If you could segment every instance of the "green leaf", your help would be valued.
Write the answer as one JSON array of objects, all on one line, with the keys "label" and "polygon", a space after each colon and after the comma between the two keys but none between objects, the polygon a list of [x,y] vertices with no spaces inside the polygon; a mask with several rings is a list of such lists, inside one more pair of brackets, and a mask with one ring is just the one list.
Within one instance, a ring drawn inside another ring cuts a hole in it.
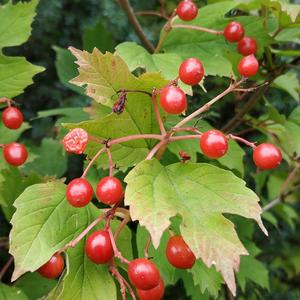
[{"label": "green leaf", "polygon": [[191,270],[191,272],[193,275],[193,279],[195,286],[199,286],[202,294],[206,293],[207,292],[215,298],[217,298],[223,282],[221,275],[217,272],[215,268],[213,267],[208,268],[201,260],[197,260],[195,264]]},{"label": "green leaf", "polygon": [[28,273],[23,276],[16,282],[15,286],[20,289],[26,294],[29,299],[39,299],[50,292],[54,287],[57,283],[57,281],[44,278],[39,273],[35,272],[36,273]]},{"label": "green leaf", "polygon": [[250,255],[248,256],[241,257],[241,262],[239,272],[237,272],[237,281],[243,292],[245,292],[247,282],[251,281],[255,283],[261,287],[269,290],[269,277],[268,270],[259,260],[255,258],[261,251],[252,241],[246,239],[245,243],[248,251],[249,251]]},{"label": "green leaf", "polygon": [[[68,260],[68,269],[67,273],[61,281],[59,285],[56,289],[56,294],[51,299],[67,300],[71,299],[76,300],[83,300],[87,299],[92,300],[97,300],[116,299],[116,289],[114,281],[110,274],[107,265],[98,265],[90,261],[90,260],[86,255],[84,250],[86,238],[85,238],[74,248],[67,250]],[[88,226],[97,216],[97,209],[87,210],[87,213],[85,217],[85,224],[81,230]]]},{"label": "green leaf", "polygon": [[193,279],[190,273],[185,273],[182,279],[183,279],[184,286],[186,291],[187,295],[191,297],[192,300],[207,300],[211,299],[211,298],[208,293],[209,292],[202,293],[201,288],[199,285],[197,286],[194,284]]},{"label": "green leaf", "polygon": [[8,57],[3,55],[2,52],[3,47],[16,46],[25,42],[28,38],[31,32],[31,24],[35,15],[35,10],[38,0],[34,0],[26,3],[19,3],[15,5],[10,2],[3,6],[0,6],[0,97],[5,97],[12,98],[22,93],[26,87],[32,83],[32,77],[36,74],[43,71],[44,68],[32,65],[24,57]]},{"label": "green leaf", "polygon": [[[178,69],[182,61],[182,57],[176,54],[150,54],[147,50],[133,42],[125,42],[116,46],[116,54],[120,56],[127,64],[131,72],[138,68],[142,68],[149,72],[161,72],[164,78],[170,80],[174,80],[178,75]],[[179,85],[183,88],[186,93],[192,95],[192,90],[190,86],[186,85],[179,81]]]},{"label": "green leaf", "polygon": [[36,14],[35,10],[39,0],[32,0],[32,1],[25,3],[20,2],[14,5],[10,2],[0,8],[0,49],[11,46],[17,46],[23,44],[27,40],[31,33],[31,24]]},{"label": "green leaf", "polygon": [[38,73],[43,72],[44,68],[30,64],[25,58],[21,57],[8,57],[0,54],[0,97],[5,97],[12,98],[22,93],[27,86],[33,83],[32,77]]},{"label": "green leaf", "polygon": [[[102,54],[99,50],[95,48],[92,53],[85,51],[83,51],[70,47],[70,50],[77,59],[76,63],[79,65],[79,75],[70,82],[74,84],[85,87],[86,94],[98,102],[111,107],[114,102],[112,98],[116,100],[117,92],[121,90],[137,90],[151,93],[154,87],[159,88],[163,86],[168,82],[158,73],[146,73],[137,78],[131,73],[126,64],[120,57],[109,52]],[[138,93],[140,97],[143,94]]]},{"label": "green leaf", "polygon": [[298,78],[297,73],[291,71],[287,73],[276,78],[273,83],[273,87],[275,87],[285,91],[293,97],[293,99],[299,102],[300,100],[299,91],[300,93],[300,82]]},{"label": "green leaf", "polygon": [[270,9],[276,17],[278,19],[280,27],[284,28],[294,24],[292,23],[299,23],[300,5],[296,4],[289,3],[289,1],[283,0],[249,0],[245,1],[243,0],[239,0],[238,3],[240,3],[239,8],[249,10],[257,9],[261,9],[263,6]]},{"label": "green leaf", "polygon": [[80,232],[86,224],[86,218],[89,213],[89,206],[79,210],[69,205],[65,198],[65,184],[56,181],[33,185],[27,188],[16,200],[14,204],[16,211],[11,221],[12,227],[10,235],[10,253],[15,257],[15,269],[12,278],[13,281],[17,279],[23,274],[28,271],[33,272],[50,259],[51,256],[73,238],[76,232]]},{"label": "green leaf", "polygon": [[2,206],[2,210],[7,220],[10,220],[15,210],[13,206],[13,203],[20,194],[29,186],[38,183],[42,182],[42,178],[35,173],[31,173],[26,176],[27,177],[23,176],[18,168],[10,167],[1,171],[0,176],[0,205]]},{"label": "green leaf", "polygon": [[84,92],[83,88],[74,85],[69,83],[69,81],[77,75],[77,72],[75,64],[75,59],[70,52],[66,49],[61,48],[54,45],[53,49],[55,50],[56,54],[56,59],[55,64],[57,72],[59,78],[61,83],[72,90],[80,94],[84,94]]},{"label": "green leaf", "polygon": [[[176,54],[184,58],[193,57],[197,57],[203,62],[206,75],[230,76],[233,72],[231,63],[223,53],[230,51],[236,52],[235,45],[230,44],[225,41],[223,36],[212,35],[201,31],[183,29],[179,28],[174,28],[169,34],[162,48],[163,51],[168,54]],[[222,2],[205,6],[199,10],[198,17],[190,23],[192,25],[196,25],[208,28],[212,28],[218,30],[223,30],[227,23],[234,19],[225,19],[224,15],[238,4],[233,1],[224,1]],[[243,24],[248,35],[255,37],[259,45],[258,55],[260,56],[263,52],[264,47],[272,42],[272,41],[263,25],[263,18],[251,16],[247,16],[243,17],[233,18]],[[179,24],[184,23],[176,18],[174,24]],[[216,68],[216,60],[218,66]]]},{"label": "green leaf", "polygon": [[164,167],[156,159],[148,161],[144,161],[137,165],[126,177],[127,186],[125,196],[125,203],[130,206],[130,212],[133,220],[139,220],[140,224],[146,227],[151,235],[154,246],[158,248],[162,234],[170,225],[170,218],[177,215],[183,217],[180,229],[182,236],[195,254],[197,258],[201,258],[208,267],[215,265],[217,270],[221,272],[231,291],[235,294],[234,270],[238,270],[240,257],[248,253],[239,240],[232,223],[221,214],[226,213],[235,214],[256,220],[262,230],[267,233],[260,219],[261,209],[258,204],[259,200],[255,193],[245,187],[245,182],[228,171],[206,164],[197,164],[193,163],[185,164],[178,163]]},{"label": "green leaf", "polygon": [[67,168],[67,160],[63,146],[59,141],[50,138],[46,138],[42,140],[42,144],[38,147],[31,147],[32,152],[37,155],[37,158],[30,162],[24,165],[24,171],[26,172],[33,171],[44,176],[55,176],[58,178],[62,176],[65,172]]},{"label": "green leaf", "polygon": [[12,287],[4,284],[0,282],[0,296],[1,300],[28,300],[28,299],[24,293],[18,288]]},{"label": "green leaf", "polygon": [[[128,93],[124,112],[118,115],[113,113],[102,118],[74,124],[63,124],[66,128],[70,129],[78,127],[85,129],[89,134],[102,140],[119,138],[131,135],[144,134],[159,133],[159,130],[153,109],[151,98],[149,95],[135,92],[136,93]],[[146,157],[149,149],[153,144],[153,140],[136,140],[112,146],[111,149],[114,162],[121,168],[125,169],[136,164]],[[139,89],[150,92],[154,86],[159,88],[167,83],[158,73],[146,73],[138,78],[134,77],[139,84]],[[90,142],[86,150],[89,157],[93,157],[101,147],[100,143]],[[101,166],[107,168],[107,155],[103,154],[96,162]],[[113,58],[112,54],[106,54]],[[127,89],[127,86],[122,87]]]},{"label": "green leaf", "polygon": [[115,42],[112,35],[111,31],[109,31],[103,23],[102,20],[98,20],[96,24],[92,27],[86,27],[84,28],[83,37],[83,45],[84,49],[88,51],[92,51],[95,47],[99,49],[102,52],[108,51],[111,52],[113,51],[116,43]]},{"label": "green leaf", "polygon": [[82,51],[71,47],[70,50],[77,59],[76,63],[79,65],[79,76],[78,76],[69,82],[85,88],[86,94],[98,102],[110,106],[112,105],[111,98],[116,95],[117,91],[125,88],[130,89],[135,89],[138,84],[137,78],[131,74],[126,64],[121,58],[110,53],[102,54],[98,49],[94,48],[92,52]]},{"label": "green leaf", "polygon": [[[27,188],[23,194],[15,201],[16,211],[11,222],[13,226],[10,236],[10,253],[15,257],[15,270],[11,280],[15,280],[20,276],[28,271],[32,272],[36,270],[43,264],[48,261],[50,257],[67,243],[78,235],[97,217],[103,212],[91,204],[81,209],[77,209],[69,205],[65,197],[66,185],[55,181],[36,185]],[[116,299],[116,290],[114,282],[106,266],[100,266],[95,264],[88,260],[84,252],[85,238],[73,248],[69,248],[66,253],[67,257],[66,269],[53,291],[49,294],[48,299],[68,299],[81,300],[87,299],[96,300]],[[124,228],[118,240],[117,245],[119,249],[128,259],[132,259],[131,233],[128,228]],[[115,230],[120,223],[119,221],[112,221],[112,229]],[[104,222],[93,229],[103,228]]]},{"label": "green leaf", "polygon": [[289,117],[289,120],[300,125],[300,106],[297,106],[292,112]]}]

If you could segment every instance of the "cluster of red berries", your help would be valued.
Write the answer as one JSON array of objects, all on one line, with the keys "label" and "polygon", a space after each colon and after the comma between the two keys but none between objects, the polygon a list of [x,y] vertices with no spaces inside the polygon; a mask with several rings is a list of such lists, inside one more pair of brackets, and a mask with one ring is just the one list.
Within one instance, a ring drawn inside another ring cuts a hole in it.
[{"label": "cluster of red berries", "polygon": [[[138,258],[128,263],[128,276],[130,281],[136,289],[138,295],[140,300],[162,300],[164,293],[164,284],[157,266],[150,260],[143,258]],[[109,262],[113,258],[114,253],[110,237],[108,232],[104,230],[99,230],[90,235],[87,239],[85,249],[87,255],[95,264],[104,264]],[[170,264],[179,269],[188,269],[192,268],[196,260],[195,256],[181,236],[173,236],[169,238],[166,249],[166,256]],[[39,268],[38,271],[44,277],[53,279],[59,277],[63,271],[64,267],[64,260],[61,254],[55,253],[48,262]]]},{"label": "cluster of red berries", "polygon": [[[228,149],[228,140],[226,136],[221,132],[217,130],[209,130],[201,135],[200,140],[200,147],[204,155],[210,158],[215,159],[219,158],[223,156],[227,153]],[[272,144],[268,143],[263,143],[253,149],[253,160],[256,166],[261,169],[266,170],[272,169],[277,167],[280,163],[282,159],[282,155],[280,150]]]},{"label": "cluster of red berries", "polygon": [[[259,68],[259,64],[255,56],[257,49],[257,43],[255,39],[251,37],[245,36],[245,31],[243,26],[239,22],[233,21],[228,24],[225,28],[223,33],[224,37],[228,42],[233,43],[237,43],[237,48],[238,52],[244,56],[246,56],[239,61],[238,70],[241,75],[245,77],[249,77],[253,76],[257,73]],[[179,18],[184,21],[191,21],[197,17],[198,13],[198,9],[194,2],[190,0],[185,0],[180,2],[177,8],[176,12]]]},{"label": "cluster of red berries", "polygon": [[[19,166],[25,163],[26,159],[27,161],[28,153],[26,147],[23,145],[15,142],[3,145],[3,157],[7,163],[13,166]],[[19,109],[15,107],[9,106],[2,113],[2,121],[5,127],[9,129],[14,130],[20,128],[23,122],[23,114]]]}]

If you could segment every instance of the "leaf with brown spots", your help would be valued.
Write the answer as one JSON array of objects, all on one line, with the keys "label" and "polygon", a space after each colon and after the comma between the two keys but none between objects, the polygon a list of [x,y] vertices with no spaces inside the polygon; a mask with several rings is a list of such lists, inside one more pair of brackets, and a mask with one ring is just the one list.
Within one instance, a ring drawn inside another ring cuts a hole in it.
[{"label": "leaf with brown spots", "polygon": [[141,226],[145,226],[151,235],[153,244],[157,248],[163,233],[171,224],[170,219],[177,215],[182,217],[180,228],[182,236],[197,257],[202,259],[207,266],[215,265],[217,270],[221,272],[230,290],[235,294],[236,290],[234,271],[238,270],[240,262],[240,256],[248,254],[238,237],[233,223],[223,216],[224,213],[235,214],[255,220],[263,231],[268,234],[261,220],[261,209],[258,203],[259,199],[254,192],[246,187],[244,181],[237,177],[233,173],[208,164],[187,163],[187,164],[178,163],[166,166],[161,165],[159,161],[154,159],[149,161],[143,161],[130,172],[125,179],[127,185],[125,197],[125,204],[130,206],[130,213],[133,221],[138,220]]}]

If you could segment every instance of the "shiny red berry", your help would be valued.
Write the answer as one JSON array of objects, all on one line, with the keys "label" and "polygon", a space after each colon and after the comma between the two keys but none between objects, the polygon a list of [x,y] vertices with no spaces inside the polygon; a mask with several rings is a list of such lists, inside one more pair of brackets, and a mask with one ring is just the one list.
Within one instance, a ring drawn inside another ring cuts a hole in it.
[{"label": "shiny red berry", "polygon": [[116,178],[111,176],[107,176],[107,177],[102,178],[99,182],[96,189],[96,194],[98,199],[103,203],[108,205],[112,205],[117,203],[121,201],[124,195],[123,188],[121,182]]},{"label": "shiny red berry", "polygon": [[137,289],[144,290],[148,290],[152,289],[158,285],[160,280],[160,275],[159,271],[156,266],[153,262],[143,258],[139,258],[130,262],[128,268],[128,275],[131,282]]},{"label": "shiny red berry", "polygon": [[238,70],[241,75],[245,77],[250,77],[256,75],[259,69],[259,64],[257,60],[253,54],[252,55],[246,56],[240,60],[239,64],[238,65]]},{"label": "shiny red berry", "polygon": [[200,139],[200,147],[204,155],[210,158],[214,159],[219,158],[223,156],[227,153],[228,147],[228,143],[227,139],[223,133],[217,130],[210,130],[204,133],[203,133]]},{"label": "shiny red berry", "polygon": [[93,189],[91,185],[86,179],[82,178],[76,178],[69,183],[66,190],[66,197],[68,201],[72,206],[77,207],[82,207],[86,205],[92,200],[93,196]]},{"label": "shiny red berry", "polygon": [[27,161],[28,153],[26,148],[24,145],[17,143],[13,142],[15,143],[12,143],[4,145],[3,152],[4,160],[5,158],[6,162],[13,166],[19,166],[25,163],[26,159]]},{"label": "shiny red berry", "polygon": [[198,9],[197,7],[192,1],[188,0],[184,0],[179,3],[177,9],[177,14],[179,18],[185,21],[190,21],[196,18],[198,14]]},{"label": "shiny red berry", "polygon": [[202,64],[201,61],[196,58],[190,58],[186,60],[180,65],[179,72],[179,76],[180,80],[186,84],[193,86],[193,85],[197,85],[202,79],[204,75],[204,69]]},{"label": "shiny red berry", "polygon": [[67,152],[78,154],[82,154],[84,151],[88,142],[89,137],[88,133],[84,130],[80,128],[76,128],[72,130],[64,137],[63,142],[64,147]]},{"label": "shiny red berry", "polygon": [[59,254],[54,254],[49,261],[38,269],[38,271],[43,277],[51,279],[54,279],[60,276],[63,271],[64,267],[64,262],[63,257]]},{"label": "shiny red berry", "polygon": [[188,269],[192,268],[195,263],[196,259],[195,255],[193,253],[189,247],[185,242],[181,236],[172,236],[168,241],[166,249],[166,255],[168,260],[170,264],[177,268],[182,269]]},{"label": "shiny red berry", "polygon": [[242,25],[238,22],[234,21],[227,24],[227,25],[224,30],[224,36],[227,41],[232,43],[237,42],[238,42],[243,38],[245,33],[243,25]]},{"label": "shiny red berry", "polygon": [[275,168],[281,163],[282,157],[281,151],[275,146],[273,144],[267,143],[262,143],[254,149],[253,154],[253,159],[255,164],[258,168],[267,170]]},{"label": "shiny red berry", "polygon": [[239,41],[237,45],[238,52],[244,56],[249,56],[247,55],[255,54],[257,50],[257,44],[256,40],[251,37],[245,37]]},{"label": "shiny red berry", "polygon": [[140,300],[159,300],[163,299],[164,293],[164,283],[162,279],[160,279],[159,284],[155,287],[149,290],[143,290],[137,289],[137,293]]},{"label": "shiny red berry", "polygon": [[180,114],[186,110],[187,108],[187,99],[185,94],[179,87],[171,86],[167,86],[161,90],[160,97],[160,104],[164,111],[170,114]]},{"label": "shiny red berry", "polygon": [[6,127],[10,129],[16,129],[20,128],[23,122],[23,115],[21,111],[15,107],[9,107],[5,109],[2,114],[2,121],[5,126]]},{"label": "shiny red berry", "polygon": [[85,251],[90,260],[97,264],[104,264],[111,260],[111,259],[114,255],[114,253],[110,237],[108,232],[104,230],[98,230],[93,233],[87,238],[85,246]]}]

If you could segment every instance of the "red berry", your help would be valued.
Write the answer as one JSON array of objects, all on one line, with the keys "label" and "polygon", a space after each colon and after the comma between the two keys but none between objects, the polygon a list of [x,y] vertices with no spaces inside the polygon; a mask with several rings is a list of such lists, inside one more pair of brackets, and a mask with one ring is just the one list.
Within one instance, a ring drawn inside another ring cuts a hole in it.
[{"label": "red berry", "polygon": [[3,155],[6,162],[13,166],[19,166],[23,164],[24,164],[27,159],[28,155],[28,153],[25,146],[21,144],[17,143],[13,142],[15,143],[6,144],[3,149]]},{"label": "red berry", "polygon": [[198,10],[197,7],[192,1],[188,0],[184,0],[179,3],[177,9],[177,14],[179,17],[181,19],[185,21],[190,21],[196,18],[198,14]]},{"label": "red berry", "polygon": [[64,261],[61,255],[59,254],[54,254],[49,261],[38,269],[38,271],[42,276],[50,279],[54,279],[60,276],[64,268]]},{"label": "red berry", "polygon": [[88,133],[84,130],[80,128],[76,128],[72,130],[64,137],[63,142],[64,147],[67,152],[78,154],[82,154],[83,153],[88,142],[89,137]]},{"label": "red berry", "polygon": [[20,110],[14,107],[9,107],[5,109],[2,114],[2,121],[5,126],[10,129],[16,129],[20,128],[23,122],[23,115]]},{"label": "red berry", "polygon": [[201,61],[196,58],[190,58],[186,60],[180,65],[179,72],[179,76],[180,80],[186,84],[191,85],[197,85],[202,79],[204,75],[204,69],[202,64]]},{"label": "red berry", "polygon": [[86,179],[82,178],[78,178],[73,180],[68,184],[66,191],[66,197],[68,201],[72,206],[77,207],[82,207],[86,205],[92,200],[93,196],[93,189],[91,185]]},{"label": "red berry", "polygon": [[192,268],[195,263],[196,259],[195,255],[193,253],[189,247],[185,242],[181,236],[172,236],[169,240],[167,244],[166,251],[166,255],[168,260],[170,264],[177,268],[182,269],[188,269]]},{"label": "red berry", "polygon": [[238,52],[243,55],[246,56],[253,54],[255,54],[257,50],[257,44],[256,40],[250,37],[245,37],[239,41],[237,45]]},{"label": "red berry", "polygon": [[238,42],[243,38],[245,33],[243,25],[242,25],[238,22],[234,21],[227,24],[227,25],[224,30],[224,36],[227,41],[232,42],[230,43]]},{"label": "red berry", "polygon": [[161,278],[159,284],[155,287],[149,290],[143,290],[137,289],[137,293],[140,300],[159,300],[163,299],[164,293],[164,283],[162,279]]},{"label": "red berry", "polygon": [[85,247],[85,251],[90,260],[97,264],[104,264],[111,260],[111,259],[114,255],[113,247],[112,246],[110,237],[108,232],[104,230],[98,230],[93,233],[87,238]]},{"label": "red berry", "polygon": [[159,271],[154,263],[144,258],[139,258],[130,262],[128,268],[128,275],[131,282],[137,289],[144,290],[148,290],[152,289],[158,285],[160,280],[160,275]]},{"label": "red berry", "polygon": [[187,106],[187,99],[185,94],[179,87],[171,86],[167,86],[161,90],[160,97],[160,103],[164,111],[171,114],[180,114],[186,110]]},{"label": "red berry", "polygon": [[245,77],[250,77],[256,75],[259,69],[259,64],[257,60],[253,54],[252,55],[246,56],[240,60],[238,67],[238,70],[241,75]]},{"label": "red berry", "polygon": [[210,158],[216,159],[221,157],[225,155],[228,149],[228,143],[227,139],[223,133],[217,130],[210,130],[202,134],[202,135],[200,139],[200,147],[204,155],[205,155]]},{"label": "red berry", "polygon": [[116,204],[117,203],[121,201],[124,195],[123,188],[121,182],[116,178],[111,176],[107,176],[107,177],[102,178],[99,182],[96,189],[96,194],[98,199],[105,204],[110,205]]},{"label": "red berry", "polygon": [[262,169],[266,169],[267,170],[275,168],[279,165],[282,159],[282,155],[280,150],[275,146],[273,144],[267,143],[262,143],[254,149],[253,154],[253,159],[256,166]]}]

